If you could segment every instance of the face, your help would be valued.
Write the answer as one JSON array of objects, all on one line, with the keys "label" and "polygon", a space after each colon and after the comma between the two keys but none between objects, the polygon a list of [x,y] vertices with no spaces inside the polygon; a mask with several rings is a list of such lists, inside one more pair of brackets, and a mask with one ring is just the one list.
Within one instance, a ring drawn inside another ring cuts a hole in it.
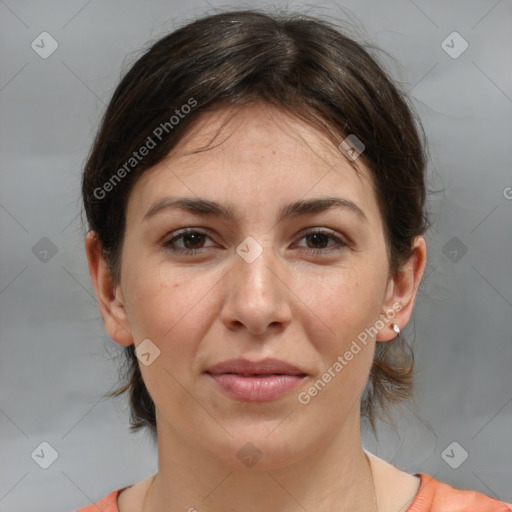
[{"label": "face", "polygon": [[[142,375],[156,406],[159,435],[166,431],[226,462],[240,466],[237,451],[249,441],[264,455],[259,467],[280,467],[333,440],[350,417],[358,416],[360,400],[372,363],[375,338],[394,339],[390,326],[403,311],[387,322],[381,320],[397,303],[397,293],[389,269],[383,225],[369,172],[359,163],[360,174],[331,142],[312,128],[278,110],[260,105],[231,113],[229,118],[209,113],[199,120],[166,160],[142,174],[128,197],[121,277],[115,296],[122,304],[126,336],[110,330],[111,337],[122,344],[145,342],[146,364],[140,364]],[[244,358],[254,362],[271,357],[295,365],[305,377],[289,377],[279,382],[291,382],[291,389],[255,400],[232,397],[206,370],[213,365],[234,358]],[[178,198],[212,201],[231,208],[232,218],[161,205],[163,200]],[[281,209],[294,202],[328,198],[340,199],[339,206],[280,216]],[[191,153],[211,141],[222,122],[228,120],[209,150]],[[385,324],[377,337],[374,329]]]}]

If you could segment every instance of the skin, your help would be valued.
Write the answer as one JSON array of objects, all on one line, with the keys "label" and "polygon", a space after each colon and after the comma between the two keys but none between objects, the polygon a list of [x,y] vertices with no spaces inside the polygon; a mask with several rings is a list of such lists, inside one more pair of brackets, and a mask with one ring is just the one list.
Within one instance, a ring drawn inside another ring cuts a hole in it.
[{"label": "skin", "polygon": [[[371,455],[371,471],[360,438],[360,400],[371,366],[376,342],[388,343],[396,337],[392,322],[403,328],[409,320],[426,262],[426,245],[423,236],[413,240],[413,255],[398,275],[391,277],[382,221],[370,175],[358,159],[359,175],[340,151],[314,128],[273,107],[259,104],[236,111],[203,115],[166,159],[144,173],[131,190],[127,207],[120,283],[114,283],[93,232],[87,234],[86,249],[91,277],[108,335],[120,345],[139,344],[148,337],[161,353],[148,367],[140,363],[142,375],[156,406],[159,468],[152,486],[149,479],[123,491],[118,500],[119,511],[189,510],[192,506],[203,512],[226,510],[286,512],[301,510],[374,511],[372,475],[375,483],[379,512],[405,510],[418,491],[419,479]],[[293,363],[309,375],[300,387],[274,400],[261,403],[242,402],[226,396],[204,371],[214,364],[237,356],[255,360],[273,357]],[[324,388],[305,405],[298,402],[298,394],[307,389],[349,348],[358,335],[394,306],[400,303],[401,309]],[[168,195],[204,198],[233,205],[237,216],[234,221],[169,209],[143,221],[144,214],[160,199]],[[280,206],[299,199],[334,196],[354,201],[365,214],[360,217],[348,208],[276,220]],[[161,247],[186,226],[208,232],[206,237],[177,239],[175,246],[197,250],[194,256],[176,254]],[[250,264],[237,254],[236,248],[251,235],[264,251]],[[245,467],[236,454],[249,441],[261,451],[261,458],[253,467]],[[341,246],[334,238],[304,236],[310,228],[329,230],[349,245]],[[190,153],[211,141],[223,121],[227,121],[209,151]],[[307,252],[313,247],[324,251],[323,255]]]}]

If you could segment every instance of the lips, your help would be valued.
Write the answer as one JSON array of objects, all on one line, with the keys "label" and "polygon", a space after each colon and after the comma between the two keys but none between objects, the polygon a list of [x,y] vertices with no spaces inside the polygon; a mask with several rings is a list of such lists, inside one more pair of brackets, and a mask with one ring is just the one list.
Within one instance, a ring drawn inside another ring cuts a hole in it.
[{"label": "lips", "polygon": [[253,362],[246,359],[233,359],[221,362],[210,367],[205,372],[216,384],[220,390],[232,399],[248,402],[263,402],[275,400],[289,393],[303,382],[308,375],[292,363],[270,358]]},{"label": "lips", "polygon": [[280,375],[287,375],[304,376],[307,374],[296,366],[288,362],[272,358],[269,358],[254,362],[247,359],[240,358],[227,360],[214,365],[208,368],[205,372],[213,375],[226,374],[236,374],[244,376],[257,376]]}]

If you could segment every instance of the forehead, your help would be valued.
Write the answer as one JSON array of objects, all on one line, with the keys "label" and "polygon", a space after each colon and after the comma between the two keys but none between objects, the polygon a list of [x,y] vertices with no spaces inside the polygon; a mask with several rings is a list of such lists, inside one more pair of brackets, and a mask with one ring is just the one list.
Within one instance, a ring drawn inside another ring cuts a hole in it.
[{"label": "forehead", "polygon": [[141,218],[152,204],[165,196],[196,196],[230,204],[239,212],[255,209],[275,207],[303,198],[333,195],[345,197],[357,203],[369,217],[379,215],[371,176],[361,161],[350,162],[326,136],[310,125],[277,108],[265,105],[259,105],[204,113],[196,119],[182,139],[166,158],[144,173],[135,184],[129,198],[127,222]]}]

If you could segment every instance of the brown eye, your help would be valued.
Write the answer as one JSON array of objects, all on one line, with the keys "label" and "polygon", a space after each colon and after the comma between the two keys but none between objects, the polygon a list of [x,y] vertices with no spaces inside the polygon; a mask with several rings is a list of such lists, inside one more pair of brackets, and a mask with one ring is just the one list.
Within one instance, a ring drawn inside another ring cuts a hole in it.
[{"label": "brown eye", "polygon": [[[207,234],[201,231],[194,229],[186,229],[169,240],[163,243],[162,246],[167,250],[177,253],[188,254],[190,255],[198,253],[202,247],[205,238],[209,238]],[[184,247],[177,247],[176,244],[179,241],[183,241]]]},{"label": "brown eye", "polygon": [[[330,231],[320,230],[312,230],[303,235],[302,239],[307,239],[311,241],[312,245],[318,245],[322,247],[305,248],[307,252],[311,252],[314,254],[328,254],[334,251],[339,250],[350,245]],[[326,244],[330,238],[338,244],[336,248],[336,244],[330,248],[326,248]]]}]

